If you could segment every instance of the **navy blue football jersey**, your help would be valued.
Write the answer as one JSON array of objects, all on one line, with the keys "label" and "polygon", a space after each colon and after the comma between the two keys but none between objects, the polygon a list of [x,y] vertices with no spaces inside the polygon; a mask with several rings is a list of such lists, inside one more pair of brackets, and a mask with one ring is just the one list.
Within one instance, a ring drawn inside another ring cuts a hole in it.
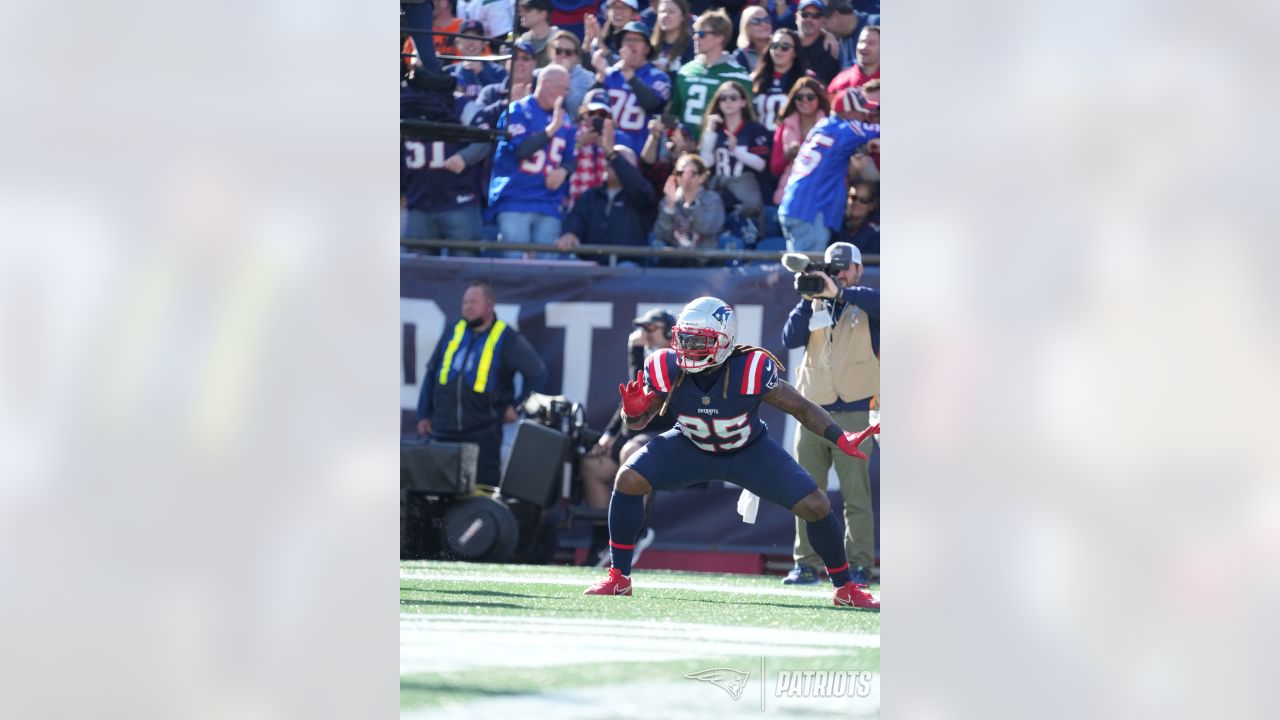
[{"label": "navy blue football jersey", "polygon": [[476,204],[479,199],[476,191],[479,172],[478,165],[467,166],[459,175],[445,168],[445,160],[462,149],[464,145],[460,143],[412,138],[401,139],[401,193],[405,200],[405,207],[412,210],[421,210],[429,212],[441,212]]},{"label": "navy blue football jersey", "polygon": [[[747,121],[742,123],[734,134],[736,142],[739,146],[745,146],[750,153],[760,158],[764,163],[764,168],[756,174],[768,173],[768,162],[772,144],[772,135],[759,122]],[[745,172],[758,172],[747,169],[742,162],[730,154],[726,132],[717,132],[717,140],[714,153],[713,174],[723,177],[739,177]]]},{"label": "navy blue football jersey", "polygon": [[710,453],[731,453],[748,446],[764,436],[767,426],[758,414],[763,395],[779,383],[778,367],[767,354],[758,350],[732,356],[717,368],[697,374],[714,380],[706,391],[698,387],[693,376],[684,378],[676,388],[676,381],[683,372],[677,365],[676,352],[670,348],[664,348],[651,355],[645,362],[644,380],[648,388],[659,395],[657,402],[670,393],[667,414],[675,419],[676,426],[697,448]]}]

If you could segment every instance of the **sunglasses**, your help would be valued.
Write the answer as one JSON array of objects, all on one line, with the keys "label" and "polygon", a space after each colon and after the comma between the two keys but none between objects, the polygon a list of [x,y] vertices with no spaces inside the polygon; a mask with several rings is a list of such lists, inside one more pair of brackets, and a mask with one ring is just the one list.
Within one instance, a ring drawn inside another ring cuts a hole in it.
[{"label": "sunglasses", "polygon": [[702,38],[708,35],[717,35],[719,34],[713,31],[703,30],[697,30],[692,33],[694,37]]},{"label": "sunglasses", "polygon": [[771,24],[771,19],[766,16],[757,16],[749,21],[749,24],[756,25]]},{"label": "sunglasses", "polygon": [[799,101],[816,101],[818,96],[814,93],[799,93],[794,97]]},{"label": "sunglasses", "polygon": [[776,49],[784,51],[790,51],[794,49],[794,44],[788,43],[774,43],[771,45],[771,49]]},{"label": "sunglasses", "polygon": [[571,56],[577,53],[576,49],[570,48],[557,47],[553,50],[556,56]]},{"label": "sunglasses", "polygon": [[800,13],[801,17],[808,19],[820,19],[823,15],[820,13],[811,13],[805,12],[807,13]]}]

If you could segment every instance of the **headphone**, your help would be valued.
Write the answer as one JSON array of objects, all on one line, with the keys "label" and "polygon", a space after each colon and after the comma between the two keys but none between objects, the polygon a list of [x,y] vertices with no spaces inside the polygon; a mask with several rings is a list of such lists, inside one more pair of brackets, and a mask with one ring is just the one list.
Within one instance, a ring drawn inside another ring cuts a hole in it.
[{"label": "headphone", "polygon": [[[676,322],[676,317],[664,309],[655,309],[657,317],[648,320],[643,324],[649,324],[656,323],[661,325],[664,339],[670,341],[673,335],[673,329]],[[647,319],[649,315],[656,314],[652,311],[645,316]],[[638,321],[637,326],[642,325]]]}]

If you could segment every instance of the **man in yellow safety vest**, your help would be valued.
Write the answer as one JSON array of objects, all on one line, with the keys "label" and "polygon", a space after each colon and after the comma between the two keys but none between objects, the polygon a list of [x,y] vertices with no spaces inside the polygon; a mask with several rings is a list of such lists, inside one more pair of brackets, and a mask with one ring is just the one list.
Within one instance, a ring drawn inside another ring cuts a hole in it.
[{"label": "man in yellow safety vest", "polygon": [[[515,420],[514,406],[520,405],[530,392],[541,390],[546,378],[546,365],[523,336],[496,317],[493,289],[487,282],[477,280],[472,282],[463,295],[461,319],[445,330],[428,363],[417,410],[417,430],[420,435],[442,442],[478,443],[477,486],[497,487],[500,477],[501,424]],[[514,394],[514,375],[517,371],[524,377],[519,399]]]}]

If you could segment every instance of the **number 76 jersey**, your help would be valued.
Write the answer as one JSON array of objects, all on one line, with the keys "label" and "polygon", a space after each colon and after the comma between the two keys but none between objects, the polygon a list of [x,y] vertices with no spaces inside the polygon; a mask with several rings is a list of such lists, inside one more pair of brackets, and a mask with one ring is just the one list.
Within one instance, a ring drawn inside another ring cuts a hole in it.
[{"label": "number 76 jersey", "polygon": [[757,350],[733,355],[714,371],[703,371],[715,378],[710,388],[704,392],[691,377],[685,377],[676,388],[674,383],[684,371],[677,367],[675,350],[666,348],[652,354],[645,362],[644,379],[648,388],[659,395],[655,402],[670,394],[667,413],[675,419],[677,429],[702,451],[719,454],[735,452],[752,444],[765,435],[767,426],[759,416],[759,406],[765,393],[774,388],[779,381],[777,365],[766,353]]},{"label": "number 76 jersey", "polygon": [[[653,113],[647,113],[639,103],[636,95],[629,82],[623,76],[620,62],[606,72],[603,84],[616,128],[616,141],[630,148],[639,156],[647,137],[649,120],[662,112],[663,107],[658,107]],[[671,96],[671,84],[669,76],[651,63],[647,63],[635,71],[635,77],[657,95],[665,106]]]},{"label": "number 76 jersey", "polygon": [[848,187],[847,179],[849,162],[857,148],[880,137],[880,125],[847,120],[831,115],[819,121],[810,131],[797,154],[779,208],[779,215],[813,223],[821,212],[826,227],[838,232],[843,219]]}]

